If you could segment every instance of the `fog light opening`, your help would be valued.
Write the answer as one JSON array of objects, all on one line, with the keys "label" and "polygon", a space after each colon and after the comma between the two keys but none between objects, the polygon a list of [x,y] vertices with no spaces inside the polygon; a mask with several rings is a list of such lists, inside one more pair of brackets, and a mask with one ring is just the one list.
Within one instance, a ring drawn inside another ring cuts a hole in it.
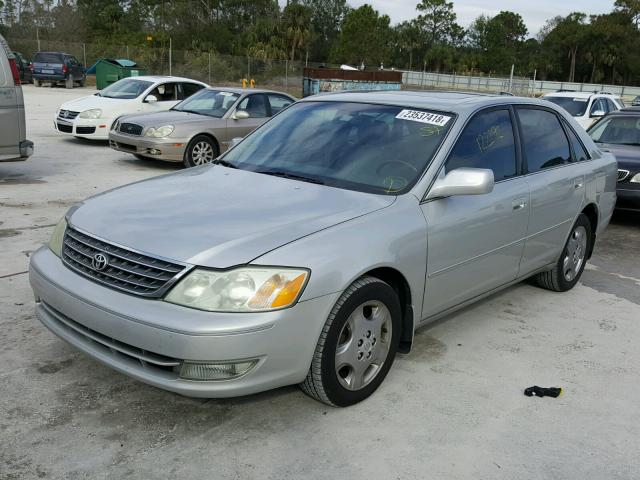
[{"label": "fog light opening", "polygon": [[148,153],[152,155],[160,155],[161,153],[161,151],[157,149],[148,149]]},{"label": "fog light opening", "polygon": [[221,363],[217,364],[211,363],[194,363],[184,362],[181,367],[180,372],[180,378],[189,380],[204,381],[227,380],[237,378],[249,372],[258,362],[257,360],[253,360],[235,363]]}]

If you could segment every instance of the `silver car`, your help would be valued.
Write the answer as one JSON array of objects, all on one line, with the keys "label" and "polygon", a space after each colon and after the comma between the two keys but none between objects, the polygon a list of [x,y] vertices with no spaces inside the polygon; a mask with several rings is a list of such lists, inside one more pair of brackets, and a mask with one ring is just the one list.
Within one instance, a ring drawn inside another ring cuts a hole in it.
[{"label": "silver car", "polygon": [[124,116],[114,122],[109,137],[111,148],[141,157],[149,157],[172,162],[182,162],[188,167],[209,163],[227,150],[233,139],[243,137],[297,100],[284,93],[266,90],[223,88],[208,88],[200,91],[168,111],[149,114]]},{"label": "silver car", "polygon": [[23,92],[21,87],[20,76],[16,57],[3,37],[0,34],[0,162],[25,160],[33,154],[33,142],[26,139],[26,127]]},{"label": "silver car", "polygon": [[554,291],[568,291],[578,282],[596,240],[609,221],[614,207],[617,169],[613,155],[600,150],[568,114],[551,103],[532,99],[452,93],[341,93],[305,99],[293,105],[255,131],[211,165],[190,169],[119,188],[95,197],[70,210],[56,228],[49,244],[31,256],[30,273],[38,318],[58,336],[112,368],[149,384],[189,396],[226,398],[297,383],[310,396],[333,406],[348,406],[369,397],[384,380],[397,352],[409,353],[415,329],[509,285],[532,276],[541,287]]}]

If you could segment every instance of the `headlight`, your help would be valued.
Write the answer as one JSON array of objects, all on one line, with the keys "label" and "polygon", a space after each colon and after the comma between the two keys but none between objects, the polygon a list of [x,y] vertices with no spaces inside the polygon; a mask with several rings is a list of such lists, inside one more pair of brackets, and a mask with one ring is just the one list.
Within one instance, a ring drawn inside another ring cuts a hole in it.
[{"label": "headlight", "polygon": [[636,173],[638,174],[634,175],[630,181],[632,183],[640,183],[640,173]]},{"label": "headlight", "polygon": [[79,118],[88,119],[97,119],[101,117],[102,111],[101,109],[92,109],[81,112],[79,115]]},{"label": "headlight", "polygon": [[63,217],[58,223],[55,228],[48,244],[49,247],[53,253],[60,257],[62,256],[63,243],[63,239],[67,224],[65,217]]},{"label": "headlight", "polygon": [[174,287],[166,298],[168,302],[206,311],[227,312],[250,312],[275,310],[292,306],[298,299],[306,283],[309,274],[308,270],[267,267],[247,267],[223,272],[200,269],[195,270],[182,280]]},{"label": "headlight", "polygon": [[146,136],[154,137],[159,138],[165,137],[171,134],[174,129],[174,125],[167,125],[156,128],[151,127],[146,131]]}]

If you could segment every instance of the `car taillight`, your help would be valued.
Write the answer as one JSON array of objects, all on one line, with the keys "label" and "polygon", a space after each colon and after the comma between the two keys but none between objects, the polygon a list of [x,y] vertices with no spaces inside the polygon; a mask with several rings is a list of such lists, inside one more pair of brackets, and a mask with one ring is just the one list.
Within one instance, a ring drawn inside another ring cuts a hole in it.
[{"label": "car taillight", "polygon": [[64,66],[63,64],[62,71],[65,75],[68,71],[68,67],[65,65]]},{"label": "car taillight", "polygon": [[21,84],[20,80],[20,76],[15,59],[9,59],[9,63],[15,85],[17,86]]}]

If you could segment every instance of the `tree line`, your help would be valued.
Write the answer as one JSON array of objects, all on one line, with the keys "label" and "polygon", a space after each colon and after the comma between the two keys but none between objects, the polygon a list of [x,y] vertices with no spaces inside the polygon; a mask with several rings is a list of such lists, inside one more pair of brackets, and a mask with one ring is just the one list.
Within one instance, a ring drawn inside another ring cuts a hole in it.
[{"label": "tree line", "polygon": [[421,0],[416,6],[416,15],[412,20],[393,25],[389,16],[382,14],[369,5],[353,8],[344,0],[290,0],[281,8],[277,0],[0,0],[0,32],[9,39],[63,39],[103,45],[126,45],[165,48],[170,37],[174,49],[206,52],[255,58],[267,62],[283,60],[343,63],[370,68],[391,68],[494,75],[507,75],[514,64],[516,75],[550,80],[637,85],[640,81],[640,0],[616,0],[613,10],[607,14],[593,15],[577,12],[549,19],[540,32],[529,32],[521,15],[505,10],[494,16],[480,15],[466,29],[459,24],[451,0]]}]

